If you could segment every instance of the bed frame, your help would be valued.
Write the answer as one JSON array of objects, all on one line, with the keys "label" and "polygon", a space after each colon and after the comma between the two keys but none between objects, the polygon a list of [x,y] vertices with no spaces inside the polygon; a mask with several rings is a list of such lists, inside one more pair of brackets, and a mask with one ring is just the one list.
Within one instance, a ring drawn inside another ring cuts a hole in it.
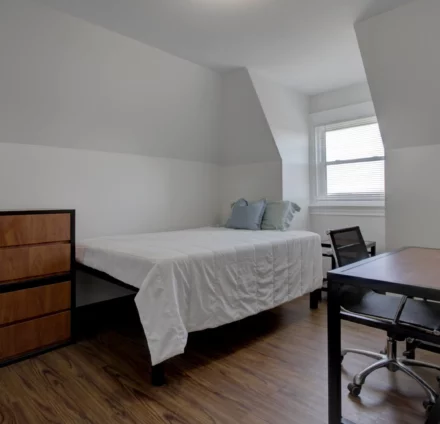
[{"label": "bed frame", "polygon": [[[76,269],[105,281],[122,287],[136,294],[140,290],[123,282],[103,272],[87,266],[80,263],[76,261]],[[153,386],[160,386],[164,385],[166,381],[165,374],[165,369],[164,362],[163,362],[152,367],[151,380]],[[320,301],[321,301],[321,288],[310,293],[310,309],[317,309]]]}]

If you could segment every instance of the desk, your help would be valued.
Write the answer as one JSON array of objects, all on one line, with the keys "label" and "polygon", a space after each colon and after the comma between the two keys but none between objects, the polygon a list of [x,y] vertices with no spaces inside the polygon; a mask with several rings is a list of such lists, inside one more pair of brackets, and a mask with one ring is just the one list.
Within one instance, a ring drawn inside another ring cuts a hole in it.
[{"label": "desk", "polygon": [[[329,424],[355,424],[342,418],[341,399],[341,336],[339,286],[344,285],[354,285],[374,290],[380,292],[387,292],[432,300],[440,301],[440,250],[419,248],[405,248],[392,252],[383,254],[328,272],[328,279],[329,290],[328,297],[328,364]],[[424,336],[419,332],[402,327],[402,334],[431,342],[438,342],[438,337],[430,335]]]}]

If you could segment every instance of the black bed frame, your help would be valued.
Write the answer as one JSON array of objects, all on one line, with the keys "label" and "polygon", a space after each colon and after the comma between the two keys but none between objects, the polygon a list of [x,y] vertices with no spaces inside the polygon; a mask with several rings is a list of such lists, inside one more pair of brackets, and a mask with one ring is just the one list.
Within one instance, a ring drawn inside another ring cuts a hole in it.
[{"label": "black bed frame", "polygon": [[[139,290],[134,287],[127,284],[105,273],[77,262],[76,263],[76,269],[92,276],[96,277],[105,281],[122,287],[136,294]],[[166,381],[165,374],[165,369],[164,362],[163,362],[152,367],[151,381],[153,386],[160,386],[164,385]],[[310,293],[310,309],[317,309],[321,298],[321,288]]]}]

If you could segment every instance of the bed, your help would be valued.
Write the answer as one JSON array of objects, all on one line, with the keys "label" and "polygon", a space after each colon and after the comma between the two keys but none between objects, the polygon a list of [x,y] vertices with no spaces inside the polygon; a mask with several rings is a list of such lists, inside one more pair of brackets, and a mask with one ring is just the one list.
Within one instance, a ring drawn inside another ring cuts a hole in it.
[{"label": "bed", "polygon": [[94,238],[77,243],[76,259],[82,269],[91,272],[95,271],[108,278],[109,282],[120,282],[137,290],[135,301],[148,344],[153,367],[183,352],[187,343],[188,333],[227,324],[275,307],[321,288],[323,279],[322,270],[321,241],[318,234],[302,231],[252,231],[208,227],[188,230]]}]

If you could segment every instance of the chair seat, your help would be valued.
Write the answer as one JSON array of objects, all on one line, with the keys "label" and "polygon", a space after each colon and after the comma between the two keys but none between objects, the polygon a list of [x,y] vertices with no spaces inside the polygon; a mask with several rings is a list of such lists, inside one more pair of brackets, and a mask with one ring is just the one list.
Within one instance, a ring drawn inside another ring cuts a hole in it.
[{"label": "chair seat", "polygon": [[344,290],[341,296],[341,303],[342,307],[351,312],[358,314],[393,320],[398,310],[402,296],[395,296],[385,295],[370,291],[360,293],[358,289],[352,291],[348,290]]},{"label": "chair seat", "polygon": [[440,304],[435,302],[430,302],[421,300],[407,299],[407,301],[401,315],[399,322],[403,324],[407,323],[413,325],[431,330],[438,330],[440,327]]}]

